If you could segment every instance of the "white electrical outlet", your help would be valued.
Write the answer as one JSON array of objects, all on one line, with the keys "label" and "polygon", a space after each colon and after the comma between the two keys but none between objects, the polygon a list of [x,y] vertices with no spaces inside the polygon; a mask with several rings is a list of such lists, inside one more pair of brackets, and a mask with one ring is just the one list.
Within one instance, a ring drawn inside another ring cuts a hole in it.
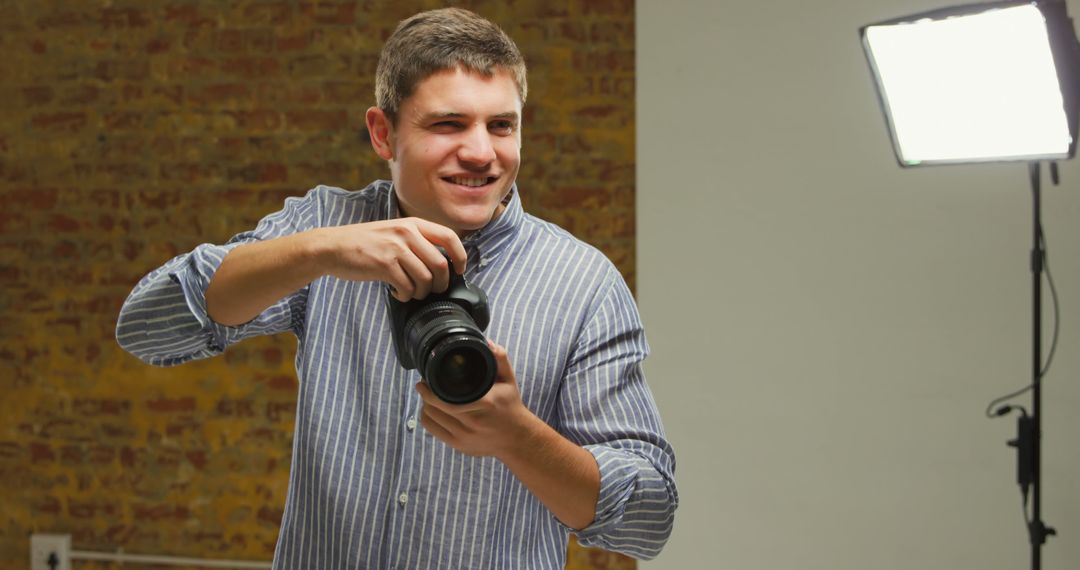
[{"label": "white electrical outlet", "polygon": [[71,570],[70,556],[71,546],[71,535],[35,534],[31,536],[30,547],[31,561],[30,570]]}]

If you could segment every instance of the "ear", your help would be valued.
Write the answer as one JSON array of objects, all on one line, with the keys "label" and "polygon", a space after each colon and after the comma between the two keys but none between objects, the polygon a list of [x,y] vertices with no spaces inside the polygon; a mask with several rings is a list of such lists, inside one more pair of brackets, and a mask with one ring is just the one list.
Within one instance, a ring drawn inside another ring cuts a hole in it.
[{"label": "ear", "polygon": [[388,161],[394,158],[392,139],[392,134],[393,128],[389,119],[382,110],[376,107],[370,107],[366,113],[366,125],[372,146],[376,153],[383,159]]}]

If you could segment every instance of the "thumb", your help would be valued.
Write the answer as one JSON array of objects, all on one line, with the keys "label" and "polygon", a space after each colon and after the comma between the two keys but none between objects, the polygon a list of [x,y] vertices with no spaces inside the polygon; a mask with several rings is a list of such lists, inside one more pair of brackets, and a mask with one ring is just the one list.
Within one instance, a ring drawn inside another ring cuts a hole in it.
[{"label": "thumb", "polygon": [[496,374],[496,381],[508,381],[516,384],[516,379],[506,349],[490,339],[487,339],[488,345],[494,355],[497,367]]}]

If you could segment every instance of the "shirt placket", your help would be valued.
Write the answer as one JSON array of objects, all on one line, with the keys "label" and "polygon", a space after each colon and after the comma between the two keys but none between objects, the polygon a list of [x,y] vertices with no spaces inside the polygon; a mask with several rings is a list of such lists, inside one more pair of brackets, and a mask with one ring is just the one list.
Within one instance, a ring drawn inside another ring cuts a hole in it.
[{"label": "shirt placket", "polygon": [[409,551],[413,546],[405,542],[411,529],[420,523],[419,519],[423,517],[420,510],[425,507],[417,502],[417,469],[422,451],[419,419],[421,399],[411,387],[421,379],[413,373],[406,382],[409,386],[398,422],[398,435],[401,443],[396,482],[390,489],[392,503],[389,528],[393,529],[392,536],[401,538],[401,542],[392,543],[388,550],[386,568],[403,568],[403,554]]}]

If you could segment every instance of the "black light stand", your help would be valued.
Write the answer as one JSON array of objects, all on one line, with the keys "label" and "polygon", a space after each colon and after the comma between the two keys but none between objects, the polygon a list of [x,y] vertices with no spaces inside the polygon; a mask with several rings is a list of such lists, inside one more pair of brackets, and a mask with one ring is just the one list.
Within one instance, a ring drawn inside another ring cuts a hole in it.
[{"label": "black light stand", "polygon": [[[863,26],[859,33],[900,167],[1003,161],[1028,161],[1033,201],[1033,246],[1030,256],[1032,279],[1032,383],[1023,390],[998,399],[990,405],[1011,399],[1031,388],[1033,400],[1031,414],[1022,406],[1008,405],[986,413],[992,417],[1019,410],[1016,438],[1008,443],[1017,449],[1017,481],[1022,491],[1024,515],[1031,546],[1031,570],[1041,570],[1041,547],[1057,532],[1042,521],[1041,494],[1042,377],[1049,364],[1042,364],[1042,284],[1044,271],[1049,278],[1041,216],[1040,160],[1049,161],[1052,182],[1058,184],[1055,160],[1074,158],[1080,134],[1080,45],[1065,0],[998,0],[948,7]],[[1031,130],[1032,137],[1015,137],[1025,129],[1011,130],[1010,121],[1001,121],[1002,128],[977,134],[985,140],[971,141],[972,127],[1003,117],[1041,127]],[[1021,54],[1030,59],[1029,71],[1053,69],[1054,76],[1044,77],[1022,73],[1004,63]],[[1014,90],[1003,78],[1033,87],[1032,91]],[[1035,110],[1052,111],[1060,95],[1061,115],[1042,115]],[[970,77],[953,73],[960,68],[973,72]],[[946,77],[960,78],[946,87],[941,84]],[[992,101],[984,110],[970,103]],[[998,50],[1006,39],[1010,41],[1007,53]],[[1007,19],[1009,28],[1000,28]]]},{"label": "black light stand", "polygon": [[1042,357],[1042,276],[1045,265],[1045,250],[1043,240],[1041,220],[1041,200],[1040,163],[1036,161],[1029,164],[1029,173],[1033,198],[1033,248],[1031,254],[1033,327],[1032,331],[1033,351],[1033,378],[1032,387],[1033,399],[1032,416],[1022,412],[1017,425],[1017,439],[1008,443],[1017,448],[1017,477],[1023,496],[1026,515],[1028,494],[1030,487],[1032,502],[1032,518],[1027,522],[1031,547],[1031,570],[1041,570],[1041,548],[1048,536],[1056,535],[1056,531],[1044,523],[1041,517],[1041,382],[1043,370]]}]

